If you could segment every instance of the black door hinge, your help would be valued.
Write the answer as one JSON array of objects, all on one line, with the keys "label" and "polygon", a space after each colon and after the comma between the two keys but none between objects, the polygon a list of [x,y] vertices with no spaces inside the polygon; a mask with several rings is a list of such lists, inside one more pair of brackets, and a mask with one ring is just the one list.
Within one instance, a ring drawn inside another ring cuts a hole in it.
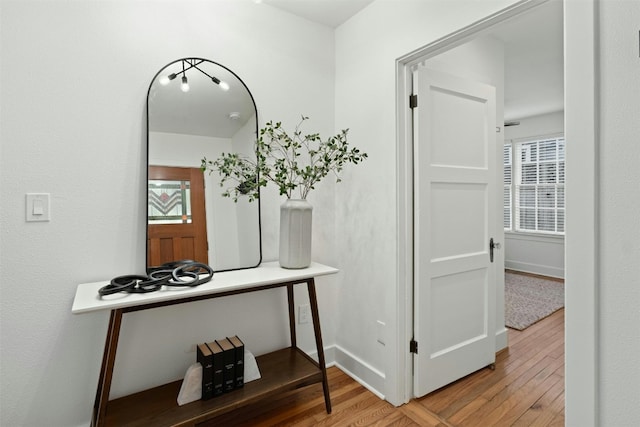
[{"label": "black door hinge", "polygon": [[416,354],[418,354],[418,342],[414,340],[411,340],[410,343],[410,352]]},{"label": "black door hinge", "polygon": [[410,100],[409,98],[410,104],[410,108],[412,109],[417,107],[418,105],[418,99],[416,94],[412,94],[414,95],[410,95]]}]

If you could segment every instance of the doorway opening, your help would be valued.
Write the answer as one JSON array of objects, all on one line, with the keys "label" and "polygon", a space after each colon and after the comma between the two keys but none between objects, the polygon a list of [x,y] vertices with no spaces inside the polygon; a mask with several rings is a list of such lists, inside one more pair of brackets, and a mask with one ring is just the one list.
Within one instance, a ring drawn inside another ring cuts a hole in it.
[{"label": "doorway opening", "polygon": [[[484,20],[435,42],[398,60],[397,64],[398,86],[398,170],[408,172],[399,174],[398,181],[399,205],[399,263],[398,324],[399,342],[412,339],[413,275],[413,176],[411,172],[413,163],[412,141],[412,128],[407,106],[411,90],[410,69],[428,59],[461,45],[481,35],[489,34],[496,26],[533,9],[546,2],[521,2]],[[589,356],[567,371],[567,389],[574,383],[573,394],[567,397],[567,404],[574,402],[572,416],[593,425],[595,421],[595,366],[595,313],[592,305],[595,292],[595,275],[596,267],[578,272],[579,260],[595,264],[595,185],[589,184],[585,188],[571,187],[578,189],[567,202],[570,207],[572,203],[577,208],[590,208],[589,213],[571,226],[566,238],[568,248],[566,252],[574,255],[566,261],[567,285],[570,290],[575,279],[583,279],[587,283],[586,295],[575,299],[576,307],[572,317],[567,317],[566,323],[569,337],[576,330],[579,322],[587,322],[589,332],[578,338],[576,334],[567,345],[567,358],[579,360],[580,351],[587,351]],[[576,183],[585,178],[595,183],[595,166],[591,166],[595,155],[595,125],[580,129],[579,118],[586,119],[593,116],[595,108],[595,63],[593,43],[585,49],[577,49],[579,33],[595,34],[593,19],[595,12],[593,1],[581,5],[565,4],[565,26],[569,21],[570,27],[565,29],[565,40],[569,41],[564,55],[574,62],[564,68],[567,72],[566,105],[571,114],[566,121],[566,132],[568,139],[579,137],[581,142],[586,141],[586,153],[572,152],[573,158],[568,158],[568,169],[573,172],[572,182]],[[412,355],[399,348],[398,353],[397,376],[404,378],[398,381],[399,394],[404,393],[406,402],[413,396],[412,381]],[[587,243],[579,247],[578,238],[571,238],[572,233],[585,232],[589,235]],[[585,404],[594,409],[587,414],[578,414],[578,407]],[[589,376],[588,381],[578,383],[578,371]],[[590,167],[579,167],[584,160],[589,160]],[[576,298],[576,293],[568,292],[567,300],[572,302],[571,293]]]}]

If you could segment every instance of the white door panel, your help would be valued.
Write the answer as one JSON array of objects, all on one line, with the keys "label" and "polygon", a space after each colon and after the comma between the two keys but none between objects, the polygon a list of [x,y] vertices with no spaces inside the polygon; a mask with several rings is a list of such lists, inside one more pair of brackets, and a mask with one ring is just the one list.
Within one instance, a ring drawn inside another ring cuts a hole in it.
[{"label": "white door panel", "polygon": [[479,184],[431,182],[431,191],[429,215],[431,234],[430,238],[431,244],[431,260],[464,254],[481,252],[486,246],[486,236],[485,232],[486,216],[486,185]]},{"label": "white door panel", "polygon": [[495,362],[495,268],[489,257],[489,239],[494,235],[497,215],[496,145],[495,138],[496,121],[495,88],[489,85],[462,79],[421,67],[414,74],[414,92],[418,97],[418,105],[414,110],[414,220],[415,242],[414,336],[418,344],[418,352],[414,358],[414,395],[421,396]]}]

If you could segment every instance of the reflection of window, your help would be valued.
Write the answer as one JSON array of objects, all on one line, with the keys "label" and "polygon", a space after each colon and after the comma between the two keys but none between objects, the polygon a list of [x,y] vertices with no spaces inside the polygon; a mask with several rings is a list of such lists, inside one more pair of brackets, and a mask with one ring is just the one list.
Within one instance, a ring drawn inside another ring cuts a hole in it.
[{"label": "reflection of window", "polygon": [[149,180],[148,187],[148,220],[149,224],[167,224],[188,223],[192,223],[190,200],[190,181]]},{"label": "reflection of window", "polygon": [[565,206],[564,202],[565,164],[565,141],[563,137],[520,142],[504,145],[504,230],[558,234],[564,234],[564,228]]}]

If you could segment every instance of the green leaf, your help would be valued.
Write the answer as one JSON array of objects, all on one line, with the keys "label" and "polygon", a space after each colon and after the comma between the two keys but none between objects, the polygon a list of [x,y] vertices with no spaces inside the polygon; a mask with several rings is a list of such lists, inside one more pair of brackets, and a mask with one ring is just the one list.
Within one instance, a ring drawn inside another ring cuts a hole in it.
[{"label": "green leaf", "polygon": [[256,160],[243,157],[236,153],[224,153],[213,162],[203,157],[201,161],[201,171],[217,171],[221,177],[220,186],[226,188],[223,194],[226,197],[232,197],[236,203],[239,197],[248,197],[249,202],[259,198],[260,188],[271,182],[278,187],[281,195],[291,196],[293,191],[300,190],[301,197],[305,198],[309,190],[314,189],[316,184],[331,172],[335,174],[337,183],[341,181],[339,174],[346,163],[357,164],[367,158],[367,154],[354,147],[349,149],[347,139],[348,129],[344,129],[338,134],[323,141],[319,133],[311,133],[303,134],[301,127],[309,117],[302,115],[301,120],[290,135],[284,128],[281,122],[268,121],[263,128],[259,130],[254,149]]}]

